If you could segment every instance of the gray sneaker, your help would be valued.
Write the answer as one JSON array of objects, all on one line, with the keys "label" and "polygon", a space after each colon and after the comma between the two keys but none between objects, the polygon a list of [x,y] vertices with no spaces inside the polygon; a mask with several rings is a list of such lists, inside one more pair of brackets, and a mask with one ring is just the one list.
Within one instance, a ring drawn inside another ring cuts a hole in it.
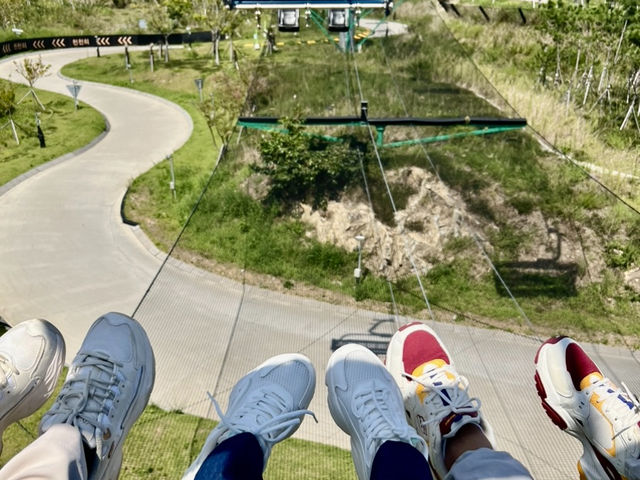
[{"label": "gray sneaker", "polygon": [[193,480],[211,452],[226,439],[243,432],[249,432],[255,436],[263,452],[263,468],[265,468],[273,446],[292,435],[298,429],[305,415],[314,415],[307,409],[315,390],[315,370],[308,358],[301,354],[291,353],[272,357],[242,377],[232,389],[226,414],[222,413],[216,401],[212,399],[217,412],[221,419],[220,423],[211,431],[200,453],[185,473],[181,480]]},{"label": "gray sneaker", "polygon": [[18,324],[7,331],[0,339],[0,453],[2,449],[1,435],[9,425],[34,413],[48,400],[56,386],[65,357],[65,346],[63,337],[56,327],[46,320],[32,319]]},{"label": "gray sneaker", "polygon": [[118,313],[109,313],[96,320],[89,330],[78,353],[72,363],[63,387],[51,409],[44,416],[40,424],[40,431],[45,433],[52,425],[66,423],[78,428],[87,447],[95,453],[93,457],[88,455],[89,478],[93,480],[114,479],[118,477],[122,460],[122,447],[127,434],[147,404],[155,380],[155,361],[151,345],[145,332],[139,323],[128,316]]}]

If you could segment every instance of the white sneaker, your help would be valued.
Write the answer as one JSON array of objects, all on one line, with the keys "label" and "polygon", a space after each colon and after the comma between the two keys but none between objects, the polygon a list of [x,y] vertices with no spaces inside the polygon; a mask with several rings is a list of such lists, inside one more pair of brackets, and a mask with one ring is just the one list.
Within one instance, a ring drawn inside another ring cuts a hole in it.
[{"label": "white sneaker", "polygon": [[69,423],[79,429],[87,446],[95,451],[95,457],[87,459],[91,480],[114,479],[118,477],[122,460],[122,447],[127,434],[147,404],[155,380],[155,361],[151,345],[145,332],[140,324],[128,316],[118,313],[109,313],[96,320],[89,330],[69,370],[63,387],[54,404],[41,420],[40,427],[41,434],[55,424]]},{"label": "white sneaker", "polygon": [[17,324],[0,337],[0,453],[2,449],[2,434],[9,425],[34,413],[48,400],[56,386],[59,375],[65,359],[65,346],[63,337],[56,327],[46,320],[34,319]]},{"label": "white sneaker", "polygon": [[581,441],[584,452],[578,463],[580,478],[584,480],[621,479],[640,480],[640,403],[629,391],[623,391],[602,375],[601,371],[576,342],[566,337],[555,337],[546,341],[539,349],[536,356],[536,387],[546,413],[558,427]]},{"label": "white sneaker", "polygon": [[334,421],[351,439],[351,450],[357,474],[360,480],[369,480],[374,458],[381,445],[387,441],[396,441],[408,443],[417,449],[427,458],[428,453],[426,443],[407,422],[404,413],[404,406],[399,390],[390,374],[375,354],[361,345],[349,344],[338,348],[330,357],[326,372],[326,384],[328,388],[328,405]]},{"label": "white sneaker", "polygon": [[223,415],[216,401],[212,399],[221,421],[210,433],[199,455],[184,474],[183,480],[193,479],[210,453],[223,441],[237,434],[244,432],[252,433],[257,439],[264,453],[263,469],[265,468],[272,448],[277,443],[289,437],[297,430],[306,414],[313,415],[307,408],[313,396],[315,388],[315,370],[307,357],[299,354],[283,354],[271,358],[248,373],[238,381],[231,391],[227,413]]},{"label": "white sneaker", "polygon": [[439,478],[444,478],[448,472],[444,460],[446,439],[454,437],[461,427],[467,424],[474,424],[480,428],[492,446],[496,444],[492,429],[480,412],[481,401],[468,395],[468,380],[457,373],[447,349],[434,331],[419,321],[401,327],[393,336],[388,347],[386,359],[387,368],[400,388],[408,421],[427,442],[429,449],[429,461],[432,469]]}]

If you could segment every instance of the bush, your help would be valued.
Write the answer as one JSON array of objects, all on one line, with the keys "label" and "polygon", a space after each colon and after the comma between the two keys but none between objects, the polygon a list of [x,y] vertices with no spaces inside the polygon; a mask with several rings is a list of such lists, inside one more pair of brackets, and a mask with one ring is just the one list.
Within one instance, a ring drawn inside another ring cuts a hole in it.
[{"label": "bush", "polygon": [[640,245],[635,245],[631,243],[624,245],[617,242],[612,242],[605,246],[605,259],[606,263],[609,267],[616,268],[627,269],[639,263],[640,263]]},{"label": "bush", "polygon": [[286,132],[273,132],[261,140],[260,149],[262,163],[251,165],[254,171],[268,176],[270,183],[267,200],[289,208],[299,201],[308,201],[316,208],[324,207],[329,199],[335,199],[348,186],[360,178],[358,153],[348,142],[340,143],[332,143],[306,134],[301,124],[292,120],[285,120],[284,125]]}]

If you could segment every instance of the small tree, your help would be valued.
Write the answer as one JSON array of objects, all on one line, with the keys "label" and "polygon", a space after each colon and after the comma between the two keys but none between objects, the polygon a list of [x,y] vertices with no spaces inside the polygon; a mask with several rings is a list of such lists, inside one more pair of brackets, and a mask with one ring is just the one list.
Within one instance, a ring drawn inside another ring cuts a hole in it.
[{"label": "small tree", "polygon": [[220,65],[219,45],[225,25],[230,15],[235,14],[225,7],[222,0],[209,0],[205,2],[203,14],[199,19],[211,30],[212,40],[212,54],[214,57],[216,65]]},{"label": "small tree", "polygon": [[40,55],[36,61],[36,59],[24,58],[23,62],[21,63],[14,62],[17,71],[27,82],[29,86],[29,90],[25,96],[17,103],[21,103],[28,95],[32,95],[32,96],[39,107],[44,111],[46,109],[39,99],[34,89],[34,84],[41,78],[47,75],[51,65],[43,63]]},{"label": "small tree", "polygon": [[218,85],[215,101],[213,92],[204,101],[199,103],[199,108],[204,117],[210,132],[214,145],[218,145],[218,137],[223,144],[227,144],[235,128],[236,120],[239,115],[245,93],[244,84],[237,82],[231,75],[224,74],[222,78],[215,83]]},{"label": "small tree", "polygon": [[157,4],[156,6],[151,12],[149,23],[151,27],[163,36],[164,46],[161,42],[161,51],[163,54],[165,64],[169,62],[168,35],[173,31],[174,27],[173,21],[170,17],[166,6],[162,4]]}]

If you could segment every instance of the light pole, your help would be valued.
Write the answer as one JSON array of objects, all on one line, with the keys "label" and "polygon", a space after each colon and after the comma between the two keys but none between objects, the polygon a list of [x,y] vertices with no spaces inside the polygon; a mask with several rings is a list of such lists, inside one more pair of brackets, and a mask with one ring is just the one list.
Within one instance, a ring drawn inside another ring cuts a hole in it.
[{"label": "light pole", "polygon": [[357,267],[354,271],[354,276],[357,282],[361,277],[361,273],[362,273],[361,269],[362,247],[363,241],[364,243],[365,237],[362,235],[357,235],[355,238],[358,243],[358,262]]}]

